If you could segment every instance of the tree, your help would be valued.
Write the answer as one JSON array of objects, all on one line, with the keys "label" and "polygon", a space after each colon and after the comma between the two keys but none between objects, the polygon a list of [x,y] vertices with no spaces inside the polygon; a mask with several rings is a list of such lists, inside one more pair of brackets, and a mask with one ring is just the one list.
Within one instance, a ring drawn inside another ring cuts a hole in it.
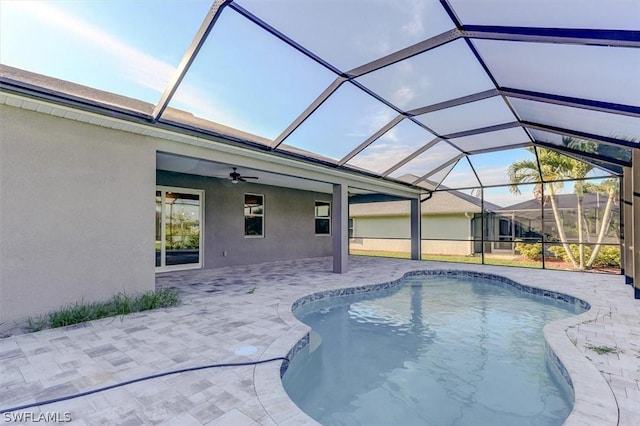
[{"label": "tree", "polygon": [[[585,187],[584,179],[593,168],[590,164],[580,161],[572,159],[570,173],[570,177],[576,179],[574,190],[578,200],[577,207],[577,220],[579,264],[579,269],[585,269],[584,235],[583,224],[584,209],[583,206]],[[564,145],[580,151],[593,153],[597,151],[598,145],[594,142],[575,139],[563,136],[562,141]]]},{"label": "tree", "polygon": [[[561,180],[573,177],[576,160],[549,149],[539,148],[537,152],[539,161],[531,160],[516,161],[508,167],[509,189],[513,194],[520,194],[518,184],[527,183],[535,183],[534,193],[545,194],[544,199],[540,196],[535,197],[541,200],[542,206],[549,200],[555,220],[559,238],[568,258],[576,269],[579,265],[570,249],[561,219],[557,204],[556,195],[562,190],[563,184]],[[535,148],[528,149],[535,155]]]},{"label": "tree", "polygon": [[599,193],[603,193],[608,195],[607,203],[604,212],[599,231],[597,240],[590,257],[585,266],[586,268],[590,268],[592,266],[598,255],[602,246],[602,242],[610,225],[612,217],[612,207],[616,202],[619,195],[619,181],[615,178],[609,178],[598,184],[586,184],[585,188],[588,192]]},{"label": "tree", "polygon": [[[592,267],[600,251],[604,239],[611,223],[613,206],[616,202],[619,192],[618,180],[614,178],[607,179],[599,184],[588,183],[584,180],[593,167],[589,164],[569,157],[552,150],[541,148],[537,149],[538,161],[530,160],[515,161],[509,168],[508,173],[511,192],[520,194],[517,184],[524,183],[535,183],[534,192],[535,197],[542,205],[550,203],[558,231],[558,236],[568,259],[576,269],[588,269]],[[578,247],[577,259],[570,247],[561,220],[555,196],[562,190],[562,182],[553,182],[565,179],[575,180],[574,189],[577,199],[577,221]],[[583,203],[585,193],[596,193],[607,194],[608,198],[602,221],[599,227],[597,241],[587,261],[585,257],[584,236],[588,230]],[[597,152],[598,145],[594,142],[578,140],[570,138],[563,138],[563,145],[586,152]],[[543,201],[541,193],[546,194]],[[531,147],[529,151],[536,152]]]}]

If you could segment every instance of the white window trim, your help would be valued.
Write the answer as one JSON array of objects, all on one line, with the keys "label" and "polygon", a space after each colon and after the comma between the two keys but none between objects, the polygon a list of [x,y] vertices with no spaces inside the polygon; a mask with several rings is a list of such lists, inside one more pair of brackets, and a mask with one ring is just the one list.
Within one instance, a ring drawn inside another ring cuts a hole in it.
[{"label": "white window trim", "polygon": [[155,267],[155,272],[161,272],[196,269],[202,269],[204,264],[204,256],[205,220],[204,208],[205,204],[205,191],[193,188],[173,187],[156,185],[155,191],[161,191],[161,196],[162,216],[164,219],[164,205],[166,192],[176,192],[199,195],[200,199],[199,218],[200,228],[199,251],[199,262],[195,263],[176,265],[165,265],[166,251],[166,229],[164,225],[164,220],[161,221],[161,265]]},{"label": "white window trim", "polygon": [[259,215],[252,215],[255,217],[262,217],[262,229],[261,235],[244,235],[244,238],[249,239],[265,239],[265,227],[266,199],[265,194],[251,193],[245,192],[247,193],[243,193],[243,234],[244,232],[244,222],[248,216],[244,212],[245,196],[249,195],[262,197],[262,201],[263,213]]},{"label": "white window trim", "polygon": [[[329,221],[329,231],[330,232],[321,234],[315,233],[316,238],[317,237],[328,237],[332,236],[332,230],[333,230],[331,217],[332,205],[331,201],[321,200],[315,200],[314,203],[314,233],[315,231],[316,220],[321,219],[328,219]],[[320,216],[316,216],[315,212],[315,208],[317,203],[324,203],[329,204],[329,215],[328,217]]]}]

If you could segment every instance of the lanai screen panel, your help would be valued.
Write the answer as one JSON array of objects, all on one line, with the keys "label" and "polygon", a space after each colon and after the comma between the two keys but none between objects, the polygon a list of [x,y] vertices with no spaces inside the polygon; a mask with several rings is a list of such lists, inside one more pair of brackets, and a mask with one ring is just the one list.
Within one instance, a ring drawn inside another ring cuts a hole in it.
[{"label": "lanai screen panel", "polygon": [[583,99],[595,100],[626,105],[640,106],[640,78],[638,74],[640,67],[640,52],[633,48],[540,43],[487,40],[473,40],[474,44],[500,86],[561,95]]},{"label": "lanai screen panel", "polygon": [[433,187],[431,189],[435,190],[439,188],[443,181],[451,172],[456,166],[459,161],[465,161],[465,158],[462,158],[457,161],[453,163],[439,171],[429,176],[424,182],[428,185]]},{"label": "lanai screen panel", "polygon": [[483,186],[502,185],[508,185],[512,183],[509,177],[509,168],[515,165],[520,165],[532,179],[522,183],[538,182],[540,174],[536,157],[532,148],[519,148],[472,155],[469,156],[469,160]]},{"label": "lanai screen panel", "polygon": [[512,128],[467,136],[458,138],[450,139],[450,142],[464,152],[471,152],[503,147],[514,145],[521,145],[530,142],[530,139],[520,126]]},{"label": "lanai screen panel", "polygon": [[471,167],[468,156],[462,158],[456,163],[454,168],[450,171],[441,183],[441,189],[448,188],[454,189],[463,188],[477,188],[481,186],[476,176],[475,172]]},{"label": "lanai screen panel", "polygon": [[[0,1],[0,57],[3,64],[154,104],[159,100],[211,4],[207,0],[194,0],[186,8],[175,2],[161,2],[150,0],[129,2],[118,1],[86,2],[52,1],[41,2],[27,1]],[[154,25],[140,25],[151,21]]]},{"label": "lanai screen panel", "polygon": [[444,135],[470,129],[479,128],[512,122],[516,120],[516,118],[500,95],[489,98],[444,109],[417,116],[415,118],[436,132],[440,135]]},{"label": "lanai screen panel", "polygon": [[356,80],[361,83],[399,108],[405,111],[495,88],[495,87],[463,40],[456,40],[428,51],[365,75]]},{"label": "lanai screen panel", "polygon": [[559,134],[533,129],[529,130],[536,141],[544,142],[565,148],[571,148],[577,151],[589,154],[596,154],[604,159],[611,159],[626,162],[631,162],[631,149],[589,140],[576,139]]},{"label": "lanai screen panel", "polygon": [[404,119],[399,123],[350,160],[347,164],[379,173],[383,172],[395,164],[407,157],[433,140],[435,136],[410,120]]},{"label": "lanai screen panel", "polygon": [[556,151],[538,147],[537,152],[540,164],[542,177],[544,181],[548,182],[580,179],[605,177],[606,178],[614,176],[609,170],[602,169],[575,157],[570,155],[561,154]]},{"label": "lanai screen panel", "polygon": [[390,177],[398,177],[409,174],[419,177],[426,175],[432,172],[436,173],[438,167],[462,155],[462,153],[445,141],[440,141],[404,165],[391,173]]},{"label": "lanai screen panel", "polygon": [[285,140],[281,148],[285,150],[293,149],[307,151],[336,161],[342,158],[363,142],[397,115],[395,111],[349,82],[342,84],[322,105],[289,136]]},{"label": "lanai screen panel", "polygon": [[556,28],[597,28],[627,30],[640,29],[640,4],[635,0],[617,0],[613,1],[587,0],[495,0],[488,1],[468,0],[448,0],[463,24],[476,25],[489,25]]},{"label": "lanai screen panel", "polygon": [[311,1],[289,0],[270,1],[258,0],[238,0],[237,3],[309,50],[344,72],[454,28],[453,24],[438,0],[422,0],[417,2],[412,0],[374,1]]},{"label": "lanai screen panel", "polygon": [[169,107],[189,111],[199,117],[269,139],[275,139],[336,77],[333,73],[295,50],[231,9],[226,8],[216,22],[210,34],[178,89]]},{"label": "lanai screen panel", "polygon": [[533,123],[565,128],[565,129],[590,133],[594,135],[598,135],[630,141],[640,142],[640,117],[634,117],[620,114],[616,114],[554,104],[515,98],[507,98],[522,120]]}]

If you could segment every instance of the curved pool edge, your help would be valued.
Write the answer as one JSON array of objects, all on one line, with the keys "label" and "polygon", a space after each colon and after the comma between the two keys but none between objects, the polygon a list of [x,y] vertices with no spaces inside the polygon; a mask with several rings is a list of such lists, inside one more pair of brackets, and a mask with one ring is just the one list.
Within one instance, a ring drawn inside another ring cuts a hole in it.
[{"label": "curved pool edge", "polygon": [[[294,315],[294,311],[305,304],[324,299],[356,294],[366,294],[399,286],[404,278],[422,275],[449,275],[486,278],[511,286],[523,292],[561,300],[579,305],[588,310],[583,313],[552,322],[544,326],[543,331],[546,346],[552,359],[573,390],[574,396],[574,406],[569,416],[564,423],[565,426],[584,425],[618,425],[618,406],[614,395],[605,379],[591,362],[579,351],[566,334],[567,328],[597,320],[599,312],[598,303],[584,296],[578,296],[564,292],[560,292],[529,284],[522,284],[503,275],[459,269],[433,269],[429,270],[412,270],[403,273],[401,277],[384,283],[339,287],[305,294],[292,300],[279,302],[278,307],[278,315],[292,329],[271,344],[261,355],[261,360],[273,357],[293,357],[308,341],[310,328],[298,320]],[[281,377],[285,370],[281,364],[261,364],[254,369],[254,380],[257,397],[265,410],[276,424],[316,425],[320,424],[298,407],[289,397],[282,384]]]}]

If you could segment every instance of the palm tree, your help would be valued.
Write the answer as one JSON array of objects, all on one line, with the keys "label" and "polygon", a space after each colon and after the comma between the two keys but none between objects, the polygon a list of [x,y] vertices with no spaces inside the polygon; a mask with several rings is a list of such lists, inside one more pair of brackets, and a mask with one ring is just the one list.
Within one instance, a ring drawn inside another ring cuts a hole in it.
[{"label": "palm tree", "polygon": [[[532,160],[526,160],[516,161],[508,167],[508,175],[510,184],[509,189],[513,194],[520,194],[518,184],[527,183],[536,183],[534,193],[541,194],[544,190],[545,198],[538,197],[543,205],[548,201],[550,202],[557,228],[560,241],[569,259],[576,269],[580,266],[572,252],[568,243],[557,205],[556,195],[562,190],[563,184],[560,180],[573,177],[573,173],[576,161],[553,150],[539,148],[537,151],[538,161]],[[529,151],[536,155],[535,148],[531,147]],[[544,178],[546,182],[542,183]]]},{"label": "palm tree", "polygon": [[[576,179],[574,190],[577,197],[577,215],[579,262],[579,269],[585,269],[584,239],[583,222],[584,210],[583,205],[585,186],[584,179],[593,168],[590,164],[576,160],[572,160],[572,166],[570,172],[570,177]],[[574,149],[586,152],[596,152],[597,148],[597,144],[590,141],[579,140],[568,137],[562,137],[563,146],[564,145]]]},{"label": "palm tree", "polygon": [[609,178],[598,184],[586,184],[584,189],[590,192],[608,194],[608,197],[600,227],[596,244],[593,249],[592,253],[585,266],[586,268],[590,268],[598,255],[604,238],[610,225],[612,217],[612,207],[616,202],[619,195],[619,181],[615,178]]}]

